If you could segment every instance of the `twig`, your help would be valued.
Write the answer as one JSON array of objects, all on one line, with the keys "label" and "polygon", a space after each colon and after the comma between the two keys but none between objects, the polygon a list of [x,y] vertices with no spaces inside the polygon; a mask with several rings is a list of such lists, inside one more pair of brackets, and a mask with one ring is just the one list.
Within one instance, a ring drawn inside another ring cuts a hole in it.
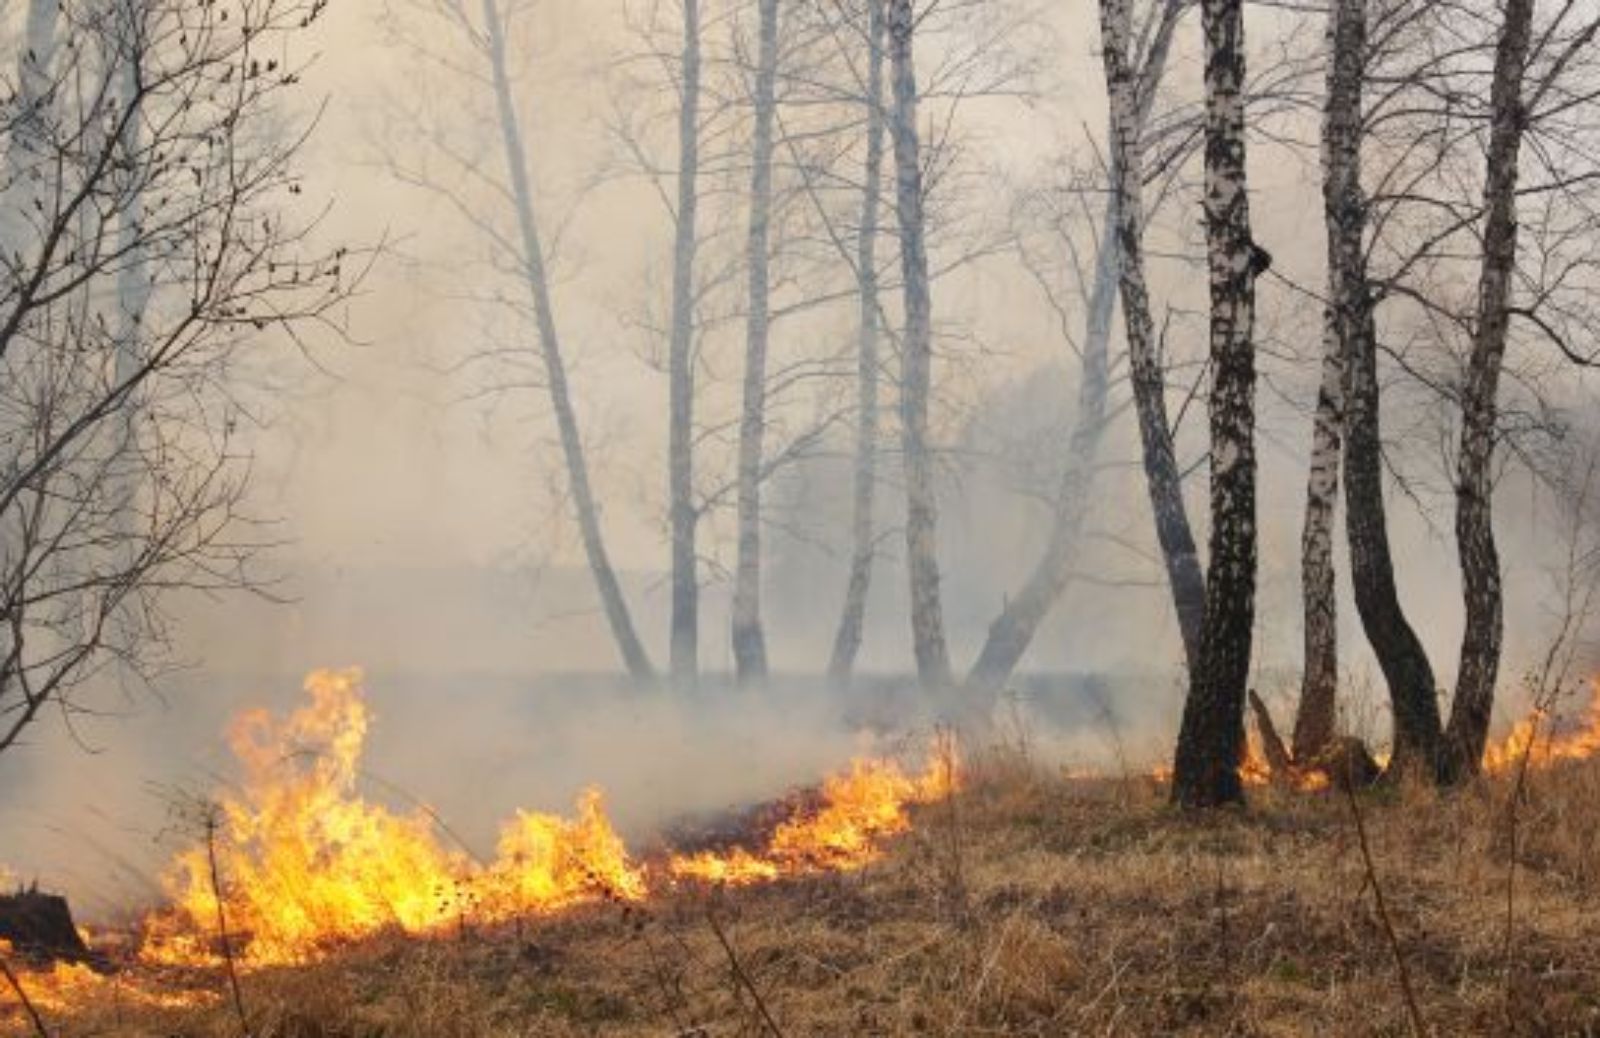
[{"label": "twig", "polygon": [[216,850],[217,819],[214,812],[207,812],[204,819],[210,883],[216,906],[217,929],[233,1004],[244,1038],[252,1038],[228,931],[222,894]]},{"label": "twig", "polygon": [[762,995],[744,968],[726,933],[717,919],[713,906],[708,903],[706,914],[707,921],[715,937],[725,954],[735,981],[747,991],[752,998],[761,1020],[774,1038],[784,1038],[784,1033],[772,1016]]},{"label": "twig", "polygon": [[49,1032],[40,1014],[26,993],[18,977],[4,957],[0,957],[0,969],[9,985],[21,1003],[32,1024],[35,1031],[39,1038],[50,1038]]},{"label": "twig", "polygon": [[1373,890],[1378,915],[1395,962],[1399,981],[1406,1004],[1414,1038],[1425,1038],[1428,1032],[1414,994],[1410,976],[1373,861],[1363,818],[1352,783],[1344,784],[1354,822],[1368,882]]}]

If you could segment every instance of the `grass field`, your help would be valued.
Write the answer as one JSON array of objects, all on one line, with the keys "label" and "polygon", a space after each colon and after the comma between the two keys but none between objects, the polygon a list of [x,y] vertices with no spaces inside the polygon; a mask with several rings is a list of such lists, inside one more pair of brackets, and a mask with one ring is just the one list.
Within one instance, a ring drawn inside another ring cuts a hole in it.
[{"label": "grass field", "polygon": [[[604,904],[494,932],[466,926],[445,939],[384,938],[339,951],[317,965],[247,973],[240,984],[249,1033],[257,1038],[475,1038],[530,1035],[745,1035],[1410,1034],[1418,1019],[1429,1034],[1600,1035],[1600,762],[1582,762],[1532,774],[1513,812],[1510,783],[1490,781],[1448,796],[1421,789],[1377,790],[1356,798],[1258,790],[1248,811],[1188,819],[1171,811],[1154,781],[1076,780],[1009,754],[974,762],[964,793],[918,811],[915,828],[868,869],[743,889],[680,889],[640,907]],[[47,1021],[57,1035],[237,1036],[245,1030],[219,976],[188,978],[217,992],[204,1005],[160,1010],[109,998]],[[5,1026],[26,1035],[24,1019],[14,1013]]]}]

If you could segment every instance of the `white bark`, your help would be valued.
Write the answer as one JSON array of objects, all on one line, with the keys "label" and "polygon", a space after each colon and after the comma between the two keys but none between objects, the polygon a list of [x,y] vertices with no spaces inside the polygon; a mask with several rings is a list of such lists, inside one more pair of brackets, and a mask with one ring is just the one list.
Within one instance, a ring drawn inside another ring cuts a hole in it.
[{"label": "white bark", "polygon": [[515,204],[521,253],[518,259],[536,319],[539,349],[585,555],[614,641],[631,677],[645,682],[653,677],[653,668],[638,636],[606,548],[572,396],[551,297],[518,113],[513,98],[504,35],[504,23],[495,0],[482,0],[491,71],[511,192]]},{"label": "white bark", "polygon": [[697,545],[698,510],[693,495],[693,418],[694,408],[695,268],[699,195],[699,115],[701,84],[701,26],[699,0],[682,0],[683,30],[678,130],[679,159],[672,280],[671,321],[668,364],[669,392],[668,462],[671,557],[671,603],[670,664],[673,686],[683,690],[698,682],[699,600]]},{"label": "white bark", "polygon": [[951,672],[943,622],[937,542],[938,519],[934,463],[929,445],[928,420],[932,359],[931,303],[926,238],[922,161],[917,120],[918,94],[914,65],[915,14],[911,0],[890,0],[887,23],[890,46],[894,105],[891,126],[894,149],[897,217],[900,235],[905,321],[901,391],[902,445],[907,497],[906,536],[913,642],[919,678],[926,689],[942,694],[951,688]]},{"label": "white bark", "polygon": [[738,680],[743,683],[764,680],[768,666],[761,612],[761,491],[766,413],[766,369],[770,334],[769,281],[776,76],[778,55],[778,0],[759,0],[758,52],[753,96],[754,122],[747,244],[748,304],[744,382],[738,458],[737,517],[738,539],[731,636]]},{"label": "white bark", "polygon": [[884,154],[884,0],[867,0],[868,63],[865,100],[866,144],[861,211],[856,260],[858,309],[856,442],[854,456],[850,567],[844,604],[828,669],[831,680],[840,684],[848,683],[860,648],[875,555],[876,533],[874,510],[876,492],[879,425],[879,290],[876,264]]}]

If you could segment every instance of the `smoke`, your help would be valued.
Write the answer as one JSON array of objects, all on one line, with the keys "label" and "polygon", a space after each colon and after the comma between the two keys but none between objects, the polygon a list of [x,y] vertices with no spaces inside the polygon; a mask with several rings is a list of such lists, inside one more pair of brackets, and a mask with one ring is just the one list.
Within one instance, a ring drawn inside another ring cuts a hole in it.
[{"label": "smoke", "polygon": [[[844,592],[848,478],[842,438],[775,481],[766,606],[778,682],[761,694],[711,684],[697,696],[640,693],[605,678],[618,667],[574,538],[539,387],[485,398],[464,359],[507,335],[464,294],[460,271],[486,268],[484,244],[450,223],[449,205],[402,188],[369,160],[392,112],[383,101],[419,73],[387,53],[360,5],[335,12],[313,80],[330,104],[313,143],[307,193],[334,201],[327,234],[394,244],[350,317],[357,344],[318,344],[327,372],[305,373],[295,395],[273,402],[259,444],[258,511],[281,519],[281,601],[174,602],[180,656],[204,663],[147,691],[98,686],[84,715],[47,718],[26,745],[0,755],[0,863],[68,890],[93,915],[150,900],[173,840],[165,825],[172,791],[211,789],[234,774],[219,733],[242,707],[293,708],[303,673],[317,666],[364,665],[374,714],[366,792],[399,805],[424,801],[478,853],[488,851],[496,823],[519,807],[563,812],[583,786],[599,784],[622,831],[641,841],[678,816],[768,798],[862,753],[895,752],[926,734],[931,719],[905,679],[910,653],[893,444],[885,444],[881,553],[868,609],[863,688],[847,693],[806,677],[822,670]],[[669,233],[652,187],[635,179],[589,183],[606,153],[593,57],[623,43],[618,6],[567,0],[536,5],[545,41],[522,81],[538,175],[559,234],[555,289],[608,536],[640,628],[661,663],[666,640],[663,529],[665,386],[652,354]],[[1056,318],[1011,257],[940,280],[936,305],[953,330],[941,343],[942,543],[952,654],[959,669],[972,660],[989,622],[1024,579],[1048,533],[1048,497],[1075,399],[1075,358]],[[1069,766],[1142,768],[1166,755],[1181,700],[1180,648],[1137,465],[1138,434],[1124,409],[1107,439],[1077,579],[1040,633],[1001,715],[1001,729],[1047,760]],[[1290,358],[1269,363],[1262,390],[1262,572],[1257,685],[1286,719],[1299,655],[1298,540],[1316,370]],[[997,194],[1051,173],[1062,134],[1105,121],[1088,5],[1057,5],[1061,77],[1033,107],[987,105],[981,181]],[[1391,510],[1402,598],[1448,688],[1461,625],[1447,480],[1437,480]],[[1498,506],[1507,578],[1508,684],[1546,639],[1561,515],[1524,477],[1512,477]],[[1302,158],[1268,145],[1252,152],[1259,232],[1288,283],[1316,284],[1323,238]],[[1205,280],[1184,262],[1157,262],[1154,294],[1174,312],[1169,334],[1183,388],[1202,376]],[[732,549],[726,522],[707,520],[703,658],[713,671],[727,667],[725,567]],[[1314,354],[1321,308],[1276,281],[1265,288],[1264,342]],[[1355,687],[1377,674],[1344,586],[1340,629]],[[1204,468],[1204,407],[1185,407],[1178,442],[1183,466]],[[1396,443],[1405,470],[1439,472],[1436,442]],[[837,347],[852,331],[844,317],[804,332]],[[1182,246],[1198,219],[1170,215],[1167,246]],[[1204,544],[1203,477],[1190,481],[1191,514]],[[1179,62],[1172,88],[1194,97],[1194,67]]]}]

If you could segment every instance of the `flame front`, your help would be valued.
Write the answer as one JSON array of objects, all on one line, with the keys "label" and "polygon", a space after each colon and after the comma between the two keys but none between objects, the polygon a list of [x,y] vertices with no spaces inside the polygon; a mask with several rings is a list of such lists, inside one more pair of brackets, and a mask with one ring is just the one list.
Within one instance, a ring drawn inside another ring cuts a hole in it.
[{"label": "flame front", "polygon": [[1531,768],[1546,768],[1563,762],[1587,759],[1600,752],[1600,677],[1590,679],[1590,700],[1584,714],[1568,723],[1548,724],[1550,717],[1547,710],[1537,708],[1515,725],[1505,738],[1486,749],[1483,764],[1486,773],[1501,774],[1517,770],[1525,756]]},{"label": "flame front", "polygon": [[[311,702],[279,721],[263,710],[240,716],[228,737],[245,773],[240,790],[203,811],[201,840],[178,857],[166,880],[172,907],[149,921],[142,955],[147,963],[191,964],[217,961],[226,934],[229,952],[244,966],[296,963],[315,958],[332,947],[386,931],[425,934],[466,922],[491,923],[551,913],[598,900],[637,902],[650,894],[646,869],[633,860],[605,814],[603,794],[593,787],[580,794],[574,818],[522,811],[502,826],[494,860],[485,864],[438,841],[435,820],[425,809],[404,815],[364,799],[357,791],[360,759],[370,721],[358,669],[314,671],[304,685]],[[746,851],[674,857],[666,865],[670,876],[743,884],[811,871],[858,868],[880,857],[883,838],[909,829],[908,807],[947,796],[957,781],[953,753],[947,744],[925,776],[909,777],[892,761],[862,760],[824,782],[821,807],[781,823],[760,855]]]},{"label": "flame front", "polygon": [[208,837],[181,855],[167,883],[176,909],[154,922],[145,954],[159,961],[180,962],[206,958],[224,930],[238,935],[241,959],[254,965],[310,959],[328,945],[394,929],[410,933],[433,932],[466,916],[487,921],[544,913],[602,897],[636,900],[645,895],[643,878],[605,816],[600,792],[588,789],[579,799],[577,820],[522,812],[502,828],[497,859],[486,866],[440,844],[427,811],[401,816],[356,794],[358,766],[369,723],[358,670],[316,671],[305,682],[311,702],[280,724],[262,710],[242,715],[228,738],[246,773],[241,793],[222,801]]},{"label": "flame front", "polygon": [[920,776],[908,777],[896,763],[886,760],[856,760],[847,772],[829,777],[823,782],[823,803],[815,812],[803,813],[779,825],[760,854],[738,846],[726,852],[705,852],[671,857],[667,870],[676,878],[742,885],[817,871],[847,871],[864,867],[881,857],[881,840],[910,829],[909,807],[947,798],[957,788],[959,773],[950,743],[941,738],[926,772]]}]

